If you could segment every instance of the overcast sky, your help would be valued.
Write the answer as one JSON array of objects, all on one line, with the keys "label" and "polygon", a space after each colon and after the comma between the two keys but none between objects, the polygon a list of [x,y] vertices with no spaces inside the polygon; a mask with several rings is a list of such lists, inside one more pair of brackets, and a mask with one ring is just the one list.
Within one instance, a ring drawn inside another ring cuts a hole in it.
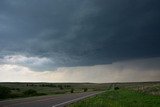
[{"label": "overcast sky", "polygon": [[68,82],[111,82],[140,81],[155,81],[160,80],[160,5],[160,0],[0,0],[0,75],[0,81],[23,81]]}]

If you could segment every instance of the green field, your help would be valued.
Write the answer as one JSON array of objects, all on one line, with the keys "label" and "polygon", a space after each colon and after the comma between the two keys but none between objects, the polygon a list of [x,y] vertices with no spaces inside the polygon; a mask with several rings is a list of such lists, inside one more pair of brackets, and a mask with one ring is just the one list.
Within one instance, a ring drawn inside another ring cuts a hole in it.
[{"label": "green field", "polygon": [[86,83],[0,83],[0,100],[11,99],[15,98],[30,97],[34,96],[49,95],[62,94],[73,93],[77,93],[87,91],[99,91],[104,90],[110,85],[108,84],[104,84]]},{"label": "green field", "polygon": [[121,89],[114,90],[111,86],[110,89],[106,90],[106,92],[91,98],[86,99],[73,104],[69,105],[69,107],[160,107],[160,84],[158,83],[134,83],[130,84],[126,83],[128,84],[117,84],[116,88],[117,87]]},{"label": "green field", "polygon": [[[73,104],[69,105],[69,107],[160,107],[160,82],[143,82],[123,83],[13,83],[7,82],[9,83],[0,83],[0,100],[4,100],[11,99],[38,96],[47,95],[51,95],[72,93],[77,93],[87,91],[104,91],[105,89],[105,93],[100,94],[102,95],[97,95],[96,97],[88,98]],[[117,90],[114,89],[118,88],[117,89]]]}]

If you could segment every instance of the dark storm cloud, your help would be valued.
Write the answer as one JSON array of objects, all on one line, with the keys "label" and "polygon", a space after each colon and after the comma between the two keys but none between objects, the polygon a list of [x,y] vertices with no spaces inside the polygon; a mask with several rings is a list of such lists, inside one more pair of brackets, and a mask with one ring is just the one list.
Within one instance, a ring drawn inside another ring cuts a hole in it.
[{"label": "dark storm cloud", "polygon": [[39,58],[44,57],[48,58],[54,62],[53,67],[68,66],[74,66],[106,64],[111,63],[116,61],[137,59],[142,58],[160,57],[160,51],[159,49],[160,45],[160,29],[160,13],[159,15],[160,10],[159,6],[160,2],[157,0],[136,0],[132,1],[128,0],[64,0],[7,0],[1,0],[0,7],[0,41],[1,57],[7,54],[23,54],[29,56],[38,56]]}]

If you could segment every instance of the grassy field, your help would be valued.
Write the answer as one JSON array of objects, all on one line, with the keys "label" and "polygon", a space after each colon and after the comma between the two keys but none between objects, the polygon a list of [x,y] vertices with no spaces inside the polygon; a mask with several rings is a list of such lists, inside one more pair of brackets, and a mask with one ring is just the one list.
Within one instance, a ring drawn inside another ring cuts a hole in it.
[{"label": "grassy field", "polygon": [[[106,92],[102,94],[92,98],[70,105],[70,107],[160,107],[160,82],[134,82],[132,83],[82,83],[0,83],[0,100],[4,100],[8,99],[19,98],[30,97],[34,96],[49,95],[61,94],[72,93],[77,93],[87,91],[102,91],[106,90]],[[120,90],[114,90],[117,86]]]},{"label": "grassy field", "polygon": [[76,103],[69,106],[70,107],[160,107],[160,96],[146,95],[148,94],[139,93],[134,91],[124,90],[120,90],[122,89],[118,90],[107,91],[104,93],[100,95],[95,96],[97,97],[89,98],[87,99]]},{"label": "grassy field", "polygon": [[[160,83],[128,83],[120,84],[122,83],[118,83],[113,85],[106,91],[107,92],[100,94],[102,95],[98,95],[95,97],[89,98],[78,102],[73,104],[69,105],[69,107],[160,107]],[[120,89],[115,90],[115,87],[117,87]],[[113,88],[114,86],[114,90]]]},{"label": "grassy field", "polygon": [[85,83],[0,83],[0,100],[9,99],[17,98],[28,97],[34,96],[47,95],[63,94],[70,93],[77,93],[87,91],[97,91],[104,90],[110,85],[108,84],[103,84]]}]

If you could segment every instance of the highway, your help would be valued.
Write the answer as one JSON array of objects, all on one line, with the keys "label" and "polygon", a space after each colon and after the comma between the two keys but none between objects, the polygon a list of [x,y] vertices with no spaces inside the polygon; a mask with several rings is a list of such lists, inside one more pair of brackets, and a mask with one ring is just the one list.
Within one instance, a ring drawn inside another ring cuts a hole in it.
[{"label": "highway", "polygon": [[25,98],[10,100],[0,101],[0,107],[63,107],[67,105],[68,104],[81,100],[88,97],[94,96],[103,92],[86,92],[84,93],[76,93],[59,95],[45,96],[35,97]]}]

